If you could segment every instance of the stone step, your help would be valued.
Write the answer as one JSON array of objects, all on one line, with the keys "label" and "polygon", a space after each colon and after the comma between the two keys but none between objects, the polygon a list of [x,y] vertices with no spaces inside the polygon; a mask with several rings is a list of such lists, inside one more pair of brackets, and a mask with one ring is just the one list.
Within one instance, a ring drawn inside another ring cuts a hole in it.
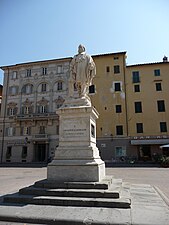
[{"label": "stone step", "polygon": [[119,198],[120,194],[121,186],[116,186],[112,187],[110,191],[109,190],[93,189],[53,189],[39,188],[32,186],[31,186],[19,190],[19,193],[24,195],[28,195],[47,196],[53,196],[72,197],[78,197],[97,198]]},{"label": "stone step", "polygon": [[100,182],[65,182],[59,183],[54,181],[44,180],[36,182],[35,182],[34,186],[37,187],[41,188],[60,189],[101,189],[105,190],[109,189],[109,187],[114,183],[112,182],[116,182],[116,178],[115,180],[112,176],[107,176]]},{"label": "stone step", "polygon": [[89,198],[69,197],[64,197],[46,196],[42,196],[26,195],[14,194],[16,195],[5,196],[4,198],[4,202],[6,203],[25,204],[42,205],[46,205],[65,206],[70,206],[89,207],[97,207],[116,208],[130,208],[131,201],[127,198],[112,199],[108,198]]}]

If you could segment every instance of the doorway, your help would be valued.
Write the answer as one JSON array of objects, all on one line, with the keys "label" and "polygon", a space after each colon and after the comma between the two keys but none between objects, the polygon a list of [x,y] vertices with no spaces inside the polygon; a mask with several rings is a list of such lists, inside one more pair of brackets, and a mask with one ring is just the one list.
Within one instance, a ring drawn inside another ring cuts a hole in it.
[{"label": "doorway", "polygon": [[144,161],[148,161],[151,160],[151,145],[140,145],[139,148],[139,159]]},{"label": "doorway", "polygon": [[38,162],[43,162],[47,161],[46,156],[46,144],[44,143],[38,143],[36,144],[35,145],[35,161]]}]

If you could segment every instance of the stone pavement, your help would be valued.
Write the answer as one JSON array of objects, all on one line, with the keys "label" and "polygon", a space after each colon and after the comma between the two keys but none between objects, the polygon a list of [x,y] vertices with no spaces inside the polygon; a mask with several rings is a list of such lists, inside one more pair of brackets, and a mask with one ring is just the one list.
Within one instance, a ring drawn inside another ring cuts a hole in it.
[{"label": "stone pavement", "polygon": [[[162,192],[148,184],[131,184],[130,188],[131,196],[131,209],[106,208],[86,207],[70,207],[52,206],[24,205],[0,204],[0,221],[10,221],[13,223],[5,222],[0,222],[0,225],[13,225],[18,224],[15,222],[19,222],[24,225],[28,223],[39,224],[62,224],[66,225],[87,224],[95,224],[99,225],[104,224],[116,224],[120,225],[124,224],[141,225],[169,225],[169,207],[167,204],[168,200]],[[23,184],[27,183],[31,184],[40,179],[44,179],[46,173],[45,168],[39,168],[31,170],[30,168],[25,168],[21,171],[17,169],[18,174],[15,173],[15,179],[12,170],[7,177],[7,173],[8,167],[5,171],[4,167],[0,169],[4,169],[4,177],[3,175],[4,185],[0,177],[0,181],[3,188],[1,195],[7,194],[10,189],[12,194],[12,188],[9,178],[14,181],[17,180],[21,182],[20,184],[16,182],[16,186],[20,188],[26,186]],[[8,185],[5,192],[5,183]],[[16,187],[13,187],[13,190],[16,190]],[[28,178],[26,183],[25,178]],[[108,173],[111,171],[109,169]],[[137,170],[137,175],[139,174]]]}]

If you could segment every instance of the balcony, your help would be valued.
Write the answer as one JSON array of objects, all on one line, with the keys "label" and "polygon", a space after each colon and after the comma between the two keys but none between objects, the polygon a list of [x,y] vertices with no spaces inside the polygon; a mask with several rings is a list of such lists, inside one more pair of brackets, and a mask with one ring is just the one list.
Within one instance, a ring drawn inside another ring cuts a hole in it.
[{"label": "balcony", "polygon": [[20,114],[16,116],[16,120],[18,121],[29,120],[33,118],[33,114]]},{"label": "balcony", "polygon": [[40,113],[24,114],[20,114],[16,116],[16,120],[18,121],[31,120],[39,120],[54,119],[58,119],[58,115],[54,112],[50,113]]},{"label": "balcony", "polygon": [[49,139],[49,135],[47,134],[34,134],[36,135],[32,135],[32,141],[48,141]]}]

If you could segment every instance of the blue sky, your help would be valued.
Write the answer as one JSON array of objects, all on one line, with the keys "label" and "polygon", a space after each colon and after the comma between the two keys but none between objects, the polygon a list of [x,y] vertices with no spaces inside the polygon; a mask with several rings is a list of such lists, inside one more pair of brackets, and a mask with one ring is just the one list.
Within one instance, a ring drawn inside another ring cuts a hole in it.
[{"label": "blue sky", "polygon": [[[36,61],[63,57],[67,57],[75,55],[77,51],[77,47],[80,43],[86,46],[88,54],[97,54],[124,51],[127,51],[127,64],[162,61],[164,55],[169,56],[169,12],[169,0],[86,0],[82,1],[78,0],[0,0],[0,66],[20,63],[25,62]],[[0,74],[0,83],[3,84],[3,73],[1,69]]]}]

